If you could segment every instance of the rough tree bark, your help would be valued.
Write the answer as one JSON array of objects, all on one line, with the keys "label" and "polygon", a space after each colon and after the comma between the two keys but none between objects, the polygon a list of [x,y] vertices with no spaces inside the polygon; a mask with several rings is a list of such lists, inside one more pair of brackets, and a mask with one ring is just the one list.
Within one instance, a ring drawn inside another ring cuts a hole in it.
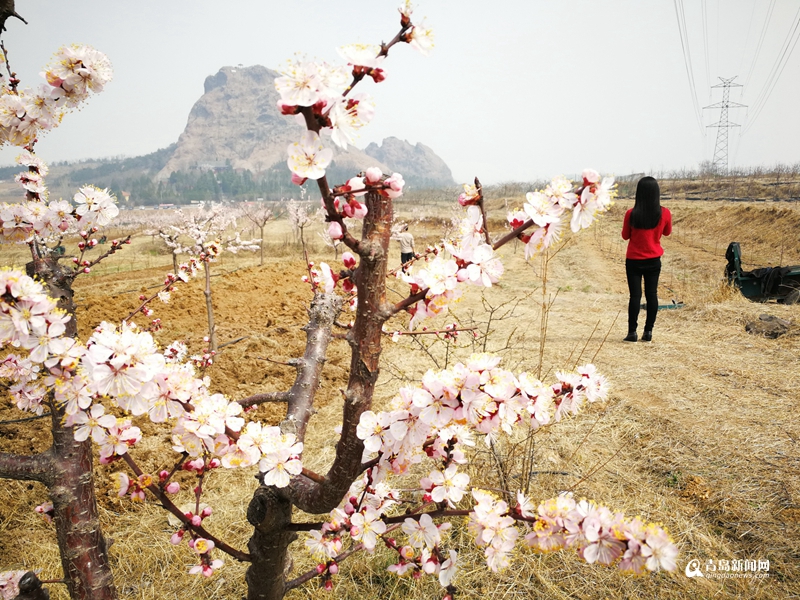
[{"label": "rough tree bark", "polygon": [[[46,451],[34,456],[17,455],[12,453],[0,453],[0,478],[38,481],[46,486],[54,506],[54,522],[64,575],[70,596],[74,600],[115,600],[117,596],[108,560],[107,545],[99,523],[93,476],[93,459],[91,441],[75,442],[72,428],[63,427],[64,412],[51,401],[53,445]],[[72,318],[67,324],[67,334],[74,337],[77,333],[72,287],[73,273],[59,265],[54,257],[34,260],[26,266],[27,273],[43,280],[48,287],[49,293]]]},{"label": "rough tree bark", "polygon": [[[378,375],[382,325],[393,312],[385,299],[385,286],[393,202],[374,191],[366,195],[367,213],[360,242],[346,236],[345,243],[360,255],[360,263],[352,277],[358,291],[358,305],[354,327],[348,334],[351,351],[350,377],[344,395],[343,424],[334,462],[325,477],[296,476],[287,488],[278,489],[261,486],[253,496],[246,516],[255,529],[248,546],[253,561],[247,572],[248,600],[281,600],[287,591],[286,575],[292,566],[287,549],[296,536],[289,528],[293,506],[311,514],[326,514],[337,506],[363,469],[361,462],[363,443],[355,434],[360,415],[370,408]],[[300,362],[296,381],[289,394],[287,417],[280,427],[296,432],[299,440],[303,439],[308,421],[313,411],[313,403],[320,381],[320,373],[335,317],[339,309],[337,296],[317,293],[312,304],[307,332],[306,352]]]}]

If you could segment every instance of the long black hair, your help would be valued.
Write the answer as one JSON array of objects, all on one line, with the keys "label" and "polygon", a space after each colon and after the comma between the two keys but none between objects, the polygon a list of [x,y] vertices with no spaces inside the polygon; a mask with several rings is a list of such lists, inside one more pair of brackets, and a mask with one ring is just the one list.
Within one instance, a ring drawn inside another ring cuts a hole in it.
[{"label": "long black hair", "polygon": [[659,185],[656,179],[649,176],[641,178],[638,182],[635,198],[635,204],[631,212],[630,223],[632,227],[639,229],[653,229],[659,224],[662,214],[660,203],[660,190]]}]

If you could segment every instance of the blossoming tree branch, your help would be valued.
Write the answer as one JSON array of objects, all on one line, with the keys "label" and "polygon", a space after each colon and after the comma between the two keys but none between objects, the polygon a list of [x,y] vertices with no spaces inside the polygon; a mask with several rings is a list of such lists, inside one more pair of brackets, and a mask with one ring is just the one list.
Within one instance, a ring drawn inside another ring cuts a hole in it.
[{"label": "blossoming tree branch", "polygon": [[[312,580],[331,590],[340,563],[357,551],[374,552],[380,545],[393,556],[392,573],[437,577],[445,599],[454,597],[460,555],[446,535],[453,519],[468,518],[468,528],[491,570],[503,569],[518,546],[544,552],[571,547],[587,562],[611,565],[632,573],[674,569],[677,549],[664,529],[567,494],[538,503],[518,490],[486,491],[466,473],[473,446],[522,429],[537,431],[606,397],[607,381],[591,364],[557,374],[552,383],[502,369],[497,355],[477,354],[445,371],[428,371],[419,384],[401,389],[384,411],[372,406],[387,321],[399,313],[409,313],[408,330],[444,313],[466,285],[491,288],[504,273],[497,249],[520,238],[529,257],[550,247],[568,228],[578,234],[612,203],[613,181],[587,169],[578,185],[557,177],[545,189],[528,194],[523,208],[508,215],[510,233],[500,236],[489,231],[480,183],[466,186],[458,201],[466,210],[458,232],[394,275],[408,285],[408,297],[392,304],[385,295],[394,202],[403,195],[404,177],[371,168],[340,185],[330,185],[325,174],[333,156],[324,139],[345,148],[374,115],[375,102],[360,89],[368,78],[379,84],[386,76],[382,63],[397,44],[407,43],[426,54],[433,46],[432,31],[424,24],[413,24],[410,3],[400,8],[400,29],[390,42],[379,45],[350,45],[339,48],[346,66],[293,59],[275,82],[283,114],[300,119],[306,131],[288,150],[288,165],[295,183],[317,182],[330,238],[346,245],[341,268],[309,264],[308,282],[313,292],[303,356],[291,361],[298,371],[293,387],[236,400],[209,390],[209,379],[198,376],[179,343],[160,350],[147,326],[134,323],[147,315],[156,293],[119,324],[102,323],[84,343],[74,338],[74,309],[60,310],[40,283],[17,271],[4,271],[0,280],[0,340],[12,349],[1,366],[18,407],[33,413],[51,410],[55,433],[83,447],[91,438],[103,463],[118,465],[119,495],[138,502],[152,497],[179,520],[170,541],[186,546],[195,560],[189,572],[209,576],[224,565],[223,555],[251,563],[246,576],[249,599],[277,599]],[[335,457],[324,475],[303,465],[303,449],[325,358],[339,316],[347,304],[356,314],[345,333],[352,352]],[[254,531],[246,549],[234,548],[213,526],[213,507],[201,507],[204,487],[217,468],[256,468],[260,481],[246,512]],[[26,212],[17,215],[8,206],[0,213],[5,238],[30,244],[35,256],[46,247],[36,214],[48,214],[39,161],[28,152],[21,161],[28,167]],[[73,598],[115,598],[98,525],[92,547],[103,552],[83,558],[76,578],[68,574],[75,559],[62,560]],[[147,473],[136,459],[143,418],[171,428],[171,448],[165,448],[162,467]],[[0,476],[50,481],[39,457],[17,457],[0,452]],[[62,209],[82,226],[113,215],[108,201],[84,190],[78,209]],[[287,573],[293,543],[301,532],[319,567],[305,573]],[[246,409],[267,402],[286,403],[286,415],[277,426],[250,420]],[[7,109],[0,112],[6,138],[28,142]],[[167,276],[162,292],[195,273],[196,260]],[[196,486],[183,491],[174,476],[180,469],[196,475]],[[63,501],[49,484],[58,530]],[[296,510],[319,516],[311,523],[293,520]],[[91,488],[91,453],[80,467]],[[84,247],[92,247],[89,229],[77,232]],[[360,238],[354,235],[353,220],[362,221]],[[81,254],[76,269],[92,268]],[[187,494],[194,509],[181,510]],[[16,116],[22,124],[31,107]]]}]

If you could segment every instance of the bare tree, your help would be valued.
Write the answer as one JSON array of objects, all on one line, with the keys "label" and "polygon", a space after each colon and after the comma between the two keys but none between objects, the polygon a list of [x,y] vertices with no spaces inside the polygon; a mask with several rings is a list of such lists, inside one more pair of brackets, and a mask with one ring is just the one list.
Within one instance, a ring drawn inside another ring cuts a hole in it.
[{"label": "bare tree", "polygon": [[267,223],[274,219],[274,214],[265,201],[252,203],[242,202],[239,208],[242,214],[260,229],[260,265],[263,266],[264,262],[264,248],[265,244],[264,233],[264,229]]}]

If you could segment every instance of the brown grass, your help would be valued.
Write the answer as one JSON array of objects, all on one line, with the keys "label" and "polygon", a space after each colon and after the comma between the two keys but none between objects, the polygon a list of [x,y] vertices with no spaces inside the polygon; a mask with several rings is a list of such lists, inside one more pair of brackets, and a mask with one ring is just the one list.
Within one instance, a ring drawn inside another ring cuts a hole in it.
[{"label": "brown grass", "polygon": [[[752,304],[722,283],[726,242],[740,241],[747,262],[773,264],[800,264],[797,243],[798,210],[784,205],[671,202],[676,232],[666,242],[660,297],[685,302],[685,308],[660,312],[651,344],[624,344],[627,292],[624,277],[624,244],[619,237],[621,218],[630,200],[622,200],[596,227],[568,244],[552,261],[548,296],[554,297],[542,370],[549,372],[593,360],[614,386],[609,401],[543,431],[534,438],[534,470],[569,474],[534,474],[532,496],[543,499],[569,488],[609,461],[574,489],[576,494],[668,526],[680,547],[679,573],[626,577],[612,569],[586,565],[570,552],[542,555],[520,552],[509,570],[492,575],[460,522],[449,535],[463,565],[456,581],[460,598],[789,598],[800,594],[800,476],[800,428],[797,424],[800,335],[769,340],[745,333],[744,324],[764,312],[796,321],[798,307]],[[247,334],[250,338],[223,351],[211,374],[218,386],[235,396],[285,387],[293,374],[258,357],[282,360],[298,354],[302,345],[303,303],[309,295],[297,282],[303,264],[272,256],[263,269],[226,262],[219,271],[241,269],[213,280],[223,341]],[[192,560],[187,548],[169,546],[167,518],[154,504],[134,505],[116,498],[103,471],[99,483],[104,524],[115,541],[111,551],[121,598],[240,598],[244,592],[243,567],[229,559],[223,572],[208,581],[184,575]],[[523,262],[521,248],[505,247],[506,274],[501,284],[483,294],[490,305],[517,304],[509,318],[493,320],[491,348],[501,352],[508,369],[537,371],[541,296],[539,262]],[[43,567],[43,576],[60,576],[51,528],[39,520],[31,509],[45,499],[43,487],[15,482],[0,482],[0,567]],[[440,598],[437,582],[397,578],[385,572],[391,555],[379,550],[373,558],[363,554],[343,563],[332,598]],[[461,359],[476,348],[465,336],[449,348],[442,340],[424,348],[409,339],[387,344],[376,404],[386,403],[403,381],[412,381],[436,361]],[[309,429],[305,459],[307,467],[323,472],[333,457],[348,352],[337,345],[327,367],[319,410]],[[160,278],[155,270],[85,279],[79,288],[80,320],[86,328],[101,318],[118,318],[138,294],[121,292]],[[216,512],[208,523],[243,548],[249,534],[243,512],[255,482],[250,473],[234,472],[214,477],[207,492]],[[202,294],[193,283],[157,312],[168,326],[160,340],[184,337],[197,343],[202,334]],[[770,576],[762,580],[702,580],[686,578],[681,571],[689,559],[770,559]],[[487,327],[481,294],[472,288],[446,320]],[[499,486],[497,463],[481,448],[470,467],[474,484]],[[501,443],[501,459],[512,483],[521,481],[515,438]],[[0,426],[0,448],[19,445],[30,430],[19,426]],[[314,567],[298,542],[293,575]],[[290,594],[291,598],[318,597],[314,582]],[[437,233],[418,224],[414,235],[421,241],[434,241]],[[156,465],[157,449],[144,446],[142,461]],[[65,598],[57,586],[51,586],[54,598]],[[266,420],[279,417],[264,409]]]}]

